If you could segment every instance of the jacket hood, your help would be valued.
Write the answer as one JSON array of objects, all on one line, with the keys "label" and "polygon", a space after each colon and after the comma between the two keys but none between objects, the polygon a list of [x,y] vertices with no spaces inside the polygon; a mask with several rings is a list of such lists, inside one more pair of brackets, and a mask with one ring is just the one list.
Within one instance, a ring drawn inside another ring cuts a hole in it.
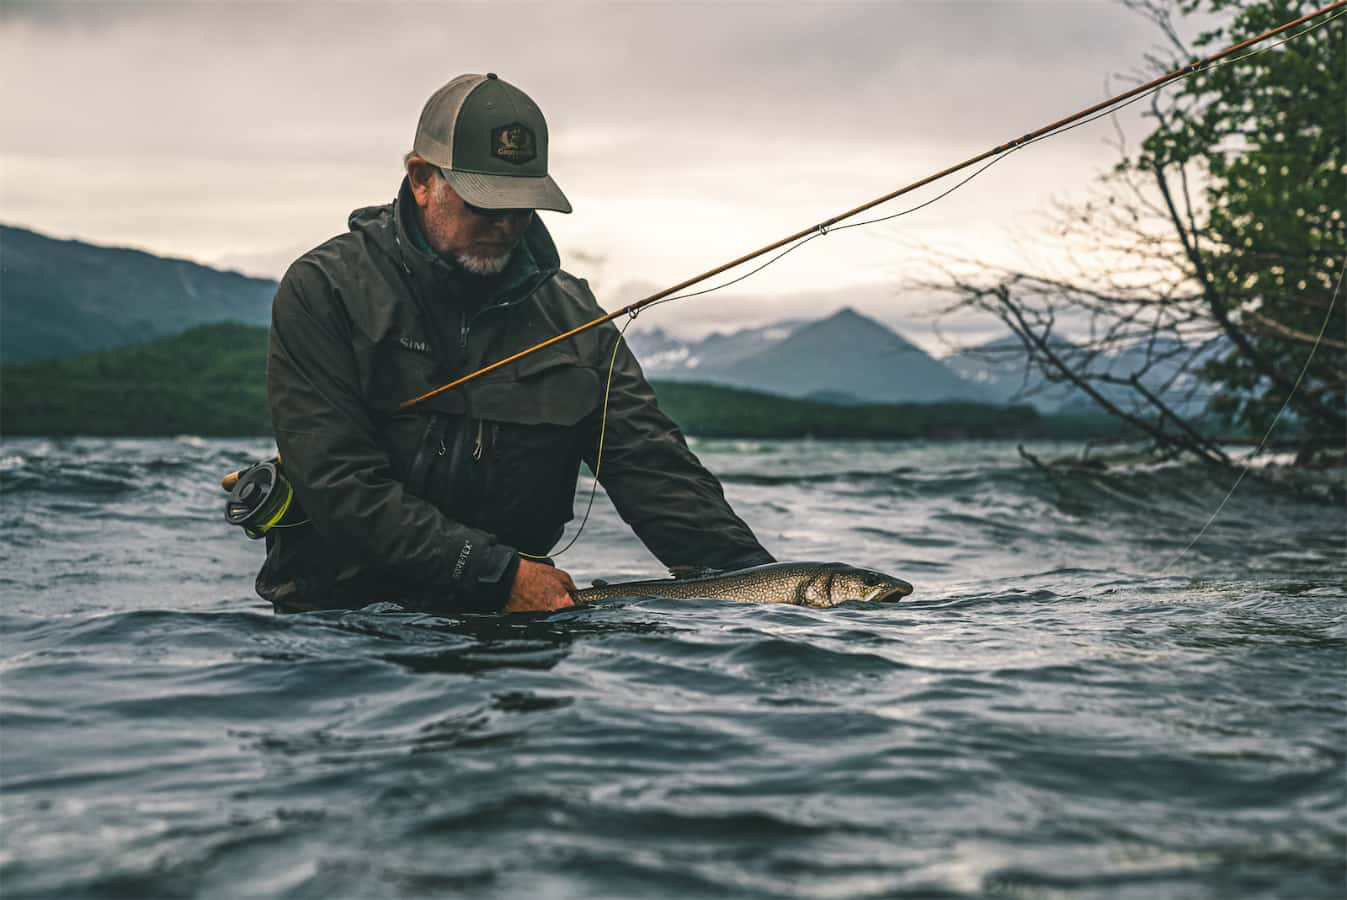
[{"label": "jacket hood", "polygon": [[[353,232],[362,235],[410,271],[417,270],[424,274],[427,269],[443,268],[449,271],[450,265],[436,255],[421,251],[410,229],[419,227],[408,222],[408,217],[415,215],[416,204],[405,175],[396,199],[390,204],[360,208],[352,211],[348,219],[348,227]],[[552,274],[560,268],[559,254],[554,241],[539,216],[535,215],[523,238],[541,271]]]}]

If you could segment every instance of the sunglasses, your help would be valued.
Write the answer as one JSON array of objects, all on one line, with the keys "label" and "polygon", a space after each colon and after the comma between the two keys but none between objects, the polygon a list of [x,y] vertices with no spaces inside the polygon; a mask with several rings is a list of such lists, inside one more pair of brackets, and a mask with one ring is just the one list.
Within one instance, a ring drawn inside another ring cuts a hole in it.
[{"label": "sunglasses", "polygon": [[[510,217],[524,217],[532,214],[535,210],[516,208],[494,209],[482,208],[463,201],[467,210],[480,217],[491,219],[500,219]],[[439,172],[441,177],[447,181],[448,179],[443,168],[439,168]]]},{"label": "sunglasses", "polygon": [[508,208],[504,209],[487,209],[475,206],[464,201],[465,208],[472,213],[480,217],[492,219],[500,219],[514,217],[525,217],[530,215],[535,211],[531,209]]}]

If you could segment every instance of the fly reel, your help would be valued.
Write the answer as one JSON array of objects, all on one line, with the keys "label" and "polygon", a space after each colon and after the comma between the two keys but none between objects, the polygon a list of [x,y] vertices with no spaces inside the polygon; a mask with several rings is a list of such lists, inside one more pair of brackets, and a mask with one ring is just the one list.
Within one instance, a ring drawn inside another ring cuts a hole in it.
[{"label": "fly reel", "polygon": [[293,487],[284,476],[278,461],[272,460],[256,464],[238,475],[226,502],[225,521],[242,528],[249,538],[258,539],[265,537],[272,529],[291,527],[304,524],[308,521],[295,497]]}]

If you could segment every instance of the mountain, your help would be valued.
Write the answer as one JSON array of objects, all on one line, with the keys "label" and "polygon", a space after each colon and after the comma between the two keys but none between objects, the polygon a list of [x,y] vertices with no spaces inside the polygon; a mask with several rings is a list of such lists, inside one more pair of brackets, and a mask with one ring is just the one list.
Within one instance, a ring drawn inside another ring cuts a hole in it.
[{"label": "mountain", "polygon": [[647,375],[653,372],[680,371],[693,353],[691,346],[686,342],[669,334],[659,327],[647,330],[629,331],[625,334],[624,340],[640,362]]},{"label": "mountain", "polygon": [[[1004,403],[1029,403],[1041,411],[1057,410],[1065,406],[1092,402],[1084,393],[1070,385],[1050,382],[1033,366],[1026,366],[1027,355],[1022,343],[1016,335],[1010,334],[975,346],[963,348],[941,359],[942,363],[963,378],[982,387],[991,400]],[[1080,352],[1078,347],[1065,339],[1055,338],[1052,343],[1053,348],[1068,357]]]},{"label": "mountain", "polygon": [[800,328],[809,323],[799,320],[784,320],[760,327],[748,328],[726,333],[713,333],[704,338],[698,346],[698,355],[708,364],[713,362],[714,366],[722,369],[754,356],[772,347],[791,336]]},{"label": "mountain", "polygon": [[669,380],[694,380],[797,397],[811,397],[834,403],[924,403],[954,400],[999,402],[979,385],[968,382],[883,324],[846,308],[830,316],[811,322],[791,320],[685,343],[657,329],[632,340],[633,349],[651,377]]},{"label": "mountain", "polygon": [[[1229,344],[1224,339],[1214,340],[1205,346],[1185,346],[1165,335],[1150,341],[1141,341],[1103,353],[1087,361],[1088,349],[1063,338],[1053,338],[1054,350],[1063,360],[1092,374],[1105,374],[1125,381],[1136,373],[1141,383],[1179,415],[1192,418],[1202,414],[1213,391],[1197,376],[1203,364],[1228,352]],[[1068,383],[1048,381],[1034,365],[1026,366],[1026,353],[1018,336],[1010,335],[954,352],[941,361],[965,378],[983,386],[994,401],[1032,404],[1041,412],[1076,414],[1097,412],[1097,405],[1085,392]],[[1125,384],[1094,382],[1094,387],[1102,396],[1122,409],[1153,415],[1155,411],[1140,393]]]},{"label": "mountain", "polygon": [[7,362],[54,357],[143,342],[161,336],[171,335],[204,323],[230,321],[260,325],[268,325],[276,282],[224,271],[179,259],[164,258],[136,250],[98,246],[78,241],[54,239],[26,229],[0,225],[0,360]]},{"label": "mountain", "polygon": [[[1200,372],[1207,363],[1227,354],[1231,348],[1229,340],[1223,337],[1215,338],[1205,344],[1186,344],[1171,336],[1161,335],[1152,340],[1138,341],[1103,357],[1091,366],[1091,371],[1105,372],[1114,377],[1126,380],[1136,375],[1142,385],[1178,415],[1188,418],[1200,417],[1215,392],[1211,384],[1201,379]],[[1099,389],[1104,396],[1122,409],[1154,414],[1154,407],[1128,385],[1103,385]],[[1067,413],[1079,412],[1093,402],[1077,391],[1068,403],[1062,404],[1057,410]]]},{"label": "mountain", "polygon": [[822,392],[848,395],[864,401],[891,403],[963,400],[978,401],[989,399],[981,388],[962,379],[946,367],[884,325],[847,307],[831,316],[795,329],[783,340],[718,370],[716,380],[731,385],[801,397]]},{"label": "mountain", "polygon": [[670,335],[659,327],[629,334],[627,340],[647,373],[668,380],[715,380],[706,378],[706,370],[718,370],[761,351],[790,336],[804,322],[795,320],[787,320],[760,327],[746,328],[726,333],[713,333],[700,340],[688,342]]}]

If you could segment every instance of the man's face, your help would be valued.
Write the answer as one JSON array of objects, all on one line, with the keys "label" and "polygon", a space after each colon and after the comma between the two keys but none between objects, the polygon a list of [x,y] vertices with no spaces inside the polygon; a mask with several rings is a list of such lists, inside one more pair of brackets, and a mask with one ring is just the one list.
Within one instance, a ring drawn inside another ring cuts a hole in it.
[{"label": "man's face", "polygon": [[414,157],[408,164],[409,180],[420,211],[423,229],[428,242],[437,252],[453,259],[466,271],[480,275],[497,274],[504,270],[532,220],[533,210],[485,211],[467,205],[448,184],[433,165]]}]

